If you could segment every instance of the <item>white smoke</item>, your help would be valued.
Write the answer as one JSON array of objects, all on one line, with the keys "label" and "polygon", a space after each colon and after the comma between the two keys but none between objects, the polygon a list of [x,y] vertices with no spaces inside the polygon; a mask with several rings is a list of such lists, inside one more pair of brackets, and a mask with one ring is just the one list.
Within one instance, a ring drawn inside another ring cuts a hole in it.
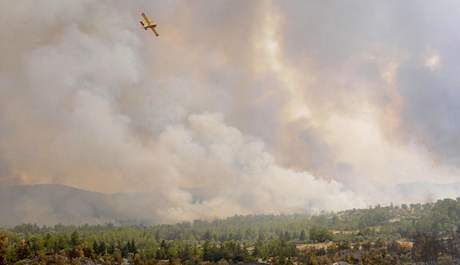
[{"label": "white smoke", "polygon": [[[187,195],[184,207],[192,213],[196,212],[197,216],[220,216],[232,213],[292,213],[297,212],[342,209],[364,204],[355,194],[343,190],[342,186],[334,181],[327,181],[318,179],[306,172],[297,172],[280,167],[274,161],[273,157],[267,153],[261,141],[244,135],[238,130],[225,124],[221,114],[201,114],[189,116],[185,125],[173,126],[160,135],[158,143],[162,156],[167,158],[168,164],[175,169],[176,177],[174,181],[178,192],[183,192]],[[183,211],[183,207],[180,207],[182,217]],[[199,202],[192,205],[192,201]]]},{"label": "white smoke", "polygon": [[[359,198],[336,182],[318,179],[306,172],[296,172],[279,166],[267,151],[262,140],[248,136],[224,122],[224,115],[202,112],[213,108],[200,105],[217,97],[208,95],[208,90],[187,73],[183,82],[170,81],[164,86],[156,80],[168,80],[157,73],[151,76],[152,64],[144,57],[150,50],[140,42],[156,43],[164,40],[155,40],[131,25],[138,14],[129,19],[125,11],[92,1],[83,2],[71,8],[61,3],[49,1],[43,6],[54,6],[50,16],[35,10],[35,21],[31,29],[22,24],[12,28],[2,27],[2,33],[20,29],[33,34],[18,37],[29,43],[14,50],[13,59],[2,73],[2,81],[11,83],[2,90],[0,123],[3,129],[0,150],[2,160],[9,168],[9,175],[23,183],[58,183],[104,192],[147,192],[163,204],[153,203],[152,214],[169,221],[206,217],[220,217],[240,213],[286,213],[321,210],[334,210],[363,204]],[[18,5],[9,9],[25,13]],[[197,69],[189,68],[191,74]],[[37,42],[28,42],[36,37]],[[13,62],[20,57],[21,62]],[[179,71],[177,79],[182,79]]]},{"label": "white smoke", "polygon": [[[403,191],[385,197],[385,190],[400,183],[431,180],[435,175],[443,182],[455,180],[459,169],[446,165],[433,165],[431,153],[424,144],[413,140],[401,142],[395,136],[403,126],[401,114],[411,98],[398,93],[398,67],[404,63],[409,49],[392,46],[392,41],[375,37],[367,43],[368,33],[391,25],[366,13],[359,16],[339,16],[345,30],[335,32],[331,26],[335,19],[324,20],[322,13],[342,13],[339,3],[328,8],[311,3],[276,4],[268,2],[238,2],[232,1],[197,3],[134,1],[81,1],[69,3],[60,1],[44,0],[38,5],[34,1],[0,2],[0,34],[4,40],[0,45],[0,185],[23,183],[57,183],[103,192],[149,192],[152,215],[166,221],[185,220],[201,217],[229,216],[238,213],[286,213],[323,210],[334,210],[381,202],[401,201],[405,199]],[[160,39],[140,28],[138,21],[141,10],[150,14],[159,24]],[[316,23],[305,21],[304,10],[313,10]],[[390,6],[398,11],[406,10],[407,6]],[[370,5],[371,10],[380,12],[379,5]]]}]

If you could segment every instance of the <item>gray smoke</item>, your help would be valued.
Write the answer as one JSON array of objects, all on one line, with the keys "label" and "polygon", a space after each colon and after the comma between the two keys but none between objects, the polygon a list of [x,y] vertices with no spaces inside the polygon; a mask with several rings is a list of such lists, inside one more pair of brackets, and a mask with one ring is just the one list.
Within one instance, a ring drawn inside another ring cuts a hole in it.
[{"label": "gray smoke", "polygon": [[[37,5],[32,1],[0,3],[0,33],[5,41],[0,43],[0,185],[48,183],[63,184],[100,192],[149,192],[152,214],[168,221],[227,216],[237,213],[285,213],[337,209],[425,198],[424,188],[417,196],[398,190],[390,197],[383,192],[401,183],[422,182],[448,183],[458,179],[458,128],[455,124],[458,101],[456,90],[458,66],[454,49],[459,39],[455,31],[460,5],[453,1],[428,2],[418,5],[411,1],[391,1],[387,3],[290,1],[281,3],[264,1],[177,2],[123,1],[88,1],[68,2],[46,0]],[[160,39],[142,30],[138,23],[140,11],[148,12],[159,24]]]}]

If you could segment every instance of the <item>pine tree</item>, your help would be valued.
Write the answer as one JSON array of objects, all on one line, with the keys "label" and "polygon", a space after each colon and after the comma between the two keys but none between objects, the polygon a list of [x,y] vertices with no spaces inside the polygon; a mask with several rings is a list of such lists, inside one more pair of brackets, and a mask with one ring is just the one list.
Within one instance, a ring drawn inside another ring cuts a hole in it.
[{"label": "pine tree", "polygon": [[7,246],[8,244],[8,238],[5,236],[0,234],[0,265],[5,265],[6,263],[6,258],[5,260]]},{"label": "pine tree", "polygon": [[99,251],[99,246],[96,240],[94,240],[92,244],[92,246],[93,252],[99,255],[100,254]]},{"label": "pine tree", "polygon": [[306,239],[306,235],[304,230],[301,230],[299,237],[300,242],[301,241],[305,241]]},{"label": "pine tree", "polygon": [[77,231],[76,230],[71,234],[70,241],[70,246],[73,247],[79,246],[81,242],[80,239],[80,237]]}]

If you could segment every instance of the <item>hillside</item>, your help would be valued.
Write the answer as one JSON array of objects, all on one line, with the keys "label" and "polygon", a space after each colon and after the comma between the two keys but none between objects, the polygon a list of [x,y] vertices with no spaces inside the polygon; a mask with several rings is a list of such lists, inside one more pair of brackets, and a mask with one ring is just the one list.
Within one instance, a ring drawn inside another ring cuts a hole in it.
[{"label": "hillside", "polygon": [[145,210],[148,206],[148,195],[140,193],[132,194],[106,194],[82,190],[61,185],[26,185],[22,186],[12,186],[0,187],[0,210],[2,213],[2,218],[0,218],[0,226],[6,226],[8,227],[23,223],[33,223],[42,225],[67,224],[81,225],[82,224],[103,224],[108,222],[118,224],[131,224],[152,223],[154,221]]},{"label": "hillside", "polygon": [[[408,264],[460,264],[460,234],[457,229],[460,225],[460,200],[444,199],[433,203],[392,206],[378,206],[367,209],[354,209],[341,212],[313,216],[303,215],[261,215],[239,216],[218,220],[186,222],[173,225],[131,226],[98,225],[41,227],[36,225],[19,225],[12,229],[0,230],[0,259],[10,264],[18,262],[22,264],[36,264],[32,261],[56,264],[119,264],[217,264],[290,264],[325,265],[346,261],[350,264],[385,265]],[[5,253],[3,259],[1,253]]]},{"label": "hillside", "polygon": [[[43,185],[0,186],[0,210],[2,214],[0,221],[0,226],[9,227],[24,223],[32,223],[42,225],[52,225],[59,224],[72,225],[113,223],[119,225],[137,225],[142,224],[147,225],[163,223],[163,219],[155,219],[155,206],[161,203],[156,196],[151,196],[147,193],[127,193],[107,194],[83,190],[66,186],[42,184]],[[381,207],[379,220],[369,219],[365,210],[351,210],[340,213],[333,219],[327,220],[327,224],[334,220],[338,222],[333,225],[342,229],[358,229],[371,223],[379,223],[397,220],[410,213],[401,208],[387,208]],[[437,190],[447,188],[442,186],[414,183],[398,187],[398,189],[403,190],[408,194],[415,189],[420,189],[422,185],[425,194],[435,194]],[[459,185],[450,185],[449,191],[452,190],[452,198],[456,190],[460,190]],[[337,216],[348,221],[345,223],[338,221]],[[410,214],[412,219],[417,211],[413,209]],[[155,197],[156,201],[151,200]]]}]

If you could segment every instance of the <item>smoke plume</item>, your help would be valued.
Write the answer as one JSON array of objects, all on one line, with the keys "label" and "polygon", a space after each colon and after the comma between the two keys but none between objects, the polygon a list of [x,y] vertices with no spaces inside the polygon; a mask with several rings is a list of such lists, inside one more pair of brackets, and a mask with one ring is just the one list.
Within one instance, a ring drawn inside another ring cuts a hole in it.
[{"label": "smoke plume", "polygon": [[[229,216],[234,214],[306,212],[361,207],[371,204],[421,200],[427,197],[426,185],[417,192],[397,188],[401,183],[450,183],[458,180],[459,153],[458,92],[458,46],[460,38],[456,31],[460,16],[460,4],[449,0],[439,2],[391,1],[383,3],[325,1],[289,1],[281,3],[266,1],[203,1],[197,2],[103,1],[89,0],[74,2],[43,0],[40,4],[28,0],[20,2],[0,2],[1,59],[0,64],[0,185],[50,183],[67,185],[105,193],[130,193],[145,192],[151,195],[151,214],[165,221],[172,221]],[[138,22],[140,11],[146,12],[158,23],[159,39],[141,29]],[[451,196],[438,187],[433,197]]]}]

